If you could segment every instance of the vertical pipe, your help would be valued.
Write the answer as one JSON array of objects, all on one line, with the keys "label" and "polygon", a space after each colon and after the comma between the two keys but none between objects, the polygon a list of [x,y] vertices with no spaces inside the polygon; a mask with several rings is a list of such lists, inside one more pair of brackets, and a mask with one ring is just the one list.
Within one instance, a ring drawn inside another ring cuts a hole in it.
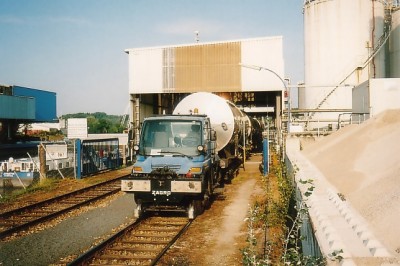
[{"label": "vertical pipe", "polygon": [[242,122],[243,128],[242,126],[243,142],[243,168],[245,167],[246,157],[246,137],[245,139],[246,131],[246,123],[244,122]]},{"label": "vertical pipe", "polygon": [[263,139],[263,174],[265,177],[268,173],[269,171],[269,157],[268,140],[268,135],[267,137]]},{"label": "vertical pipe", "polygon": [[81,179],[81,143],[80,139],[76,139],[75,141],[76,153],[76,163],[75,167],[76,171],[76,177],[77,179]]},{"label": "vertical pipe", "polygon": [[[375,41],[374,43],[375,37],[375,8],[374,1],[376,0],[372,0],[372,31],[371,35],[372,51],[374,51]],[[376,72],[375,57],[373,57],[372,60],[372,77],[375,78],[376,76]]]}]

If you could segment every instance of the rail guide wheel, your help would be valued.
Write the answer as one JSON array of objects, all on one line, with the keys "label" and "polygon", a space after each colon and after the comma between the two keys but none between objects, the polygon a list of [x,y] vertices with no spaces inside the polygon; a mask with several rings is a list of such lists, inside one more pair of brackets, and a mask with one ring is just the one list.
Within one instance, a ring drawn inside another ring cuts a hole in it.
[{"label": "rail guide wheel", "polygon": [[142,204],[141,203],[137,203],[135,208],[134,209],[134,217],[136,218],[140,218],[143,212],[142,208]]},{"label": "rail guide wheel", "polygon": [[188,212],[188,218],[192,220],[198,215],[202,213],[204,210],[204,206],[202,201],[200,200],[192,200],[190,204],[189,203]]}]

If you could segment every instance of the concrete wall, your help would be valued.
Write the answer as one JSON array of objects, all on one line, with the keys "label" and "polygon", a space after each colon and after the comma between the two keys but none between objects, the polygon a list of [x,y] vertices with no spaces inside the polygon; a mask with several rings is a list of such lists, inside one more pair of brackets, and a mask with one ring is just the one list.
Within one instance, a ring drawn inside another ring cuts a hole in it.
[{"label": "concrete wall", "polygon": [[361,84],[353,89],[352,105],[352,109],[353,113],[368,113],[371,117],[375,116],[384,111],[390,109],[400,109],[400,78],[393,78],[391,79],[372,79]]}]

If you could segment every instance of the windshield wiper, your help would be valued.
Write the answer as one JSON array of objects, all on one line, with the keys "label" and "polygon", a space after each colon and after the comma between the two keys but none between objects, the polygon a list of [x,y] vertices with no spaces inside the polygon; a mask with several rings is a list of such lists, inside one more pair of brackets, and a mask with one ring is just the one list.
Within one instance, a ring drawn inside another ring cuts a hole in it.
[{"label": "windshield wiper", "polygon": [[169,154],[173,154],[173,156],[179,155],[178,156],[188,157],[189,159],[193,159],[193,157],[189,155],[184,154],[184,153],[173,151],[161,151],[158,153]]}]

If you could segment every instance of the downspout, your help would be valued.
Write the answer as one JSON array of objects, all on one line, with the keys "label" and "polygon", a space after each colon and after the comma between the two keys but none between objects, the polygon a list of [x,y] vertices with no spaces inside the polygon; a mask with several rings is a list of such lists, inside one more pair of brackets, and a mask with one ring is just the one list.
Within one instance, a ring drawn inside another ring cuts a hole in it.
[{"label": "downspout", "polygon": [[[375,46],[374,42],[375,36],[375,4],[374,6],[375,0],[372,0],[372,34],[371,38],[372,48],[376,47]],[[376,69],[375,60],[373,57],[372,62],[372,77],[375,78],[376,76]]]}]

